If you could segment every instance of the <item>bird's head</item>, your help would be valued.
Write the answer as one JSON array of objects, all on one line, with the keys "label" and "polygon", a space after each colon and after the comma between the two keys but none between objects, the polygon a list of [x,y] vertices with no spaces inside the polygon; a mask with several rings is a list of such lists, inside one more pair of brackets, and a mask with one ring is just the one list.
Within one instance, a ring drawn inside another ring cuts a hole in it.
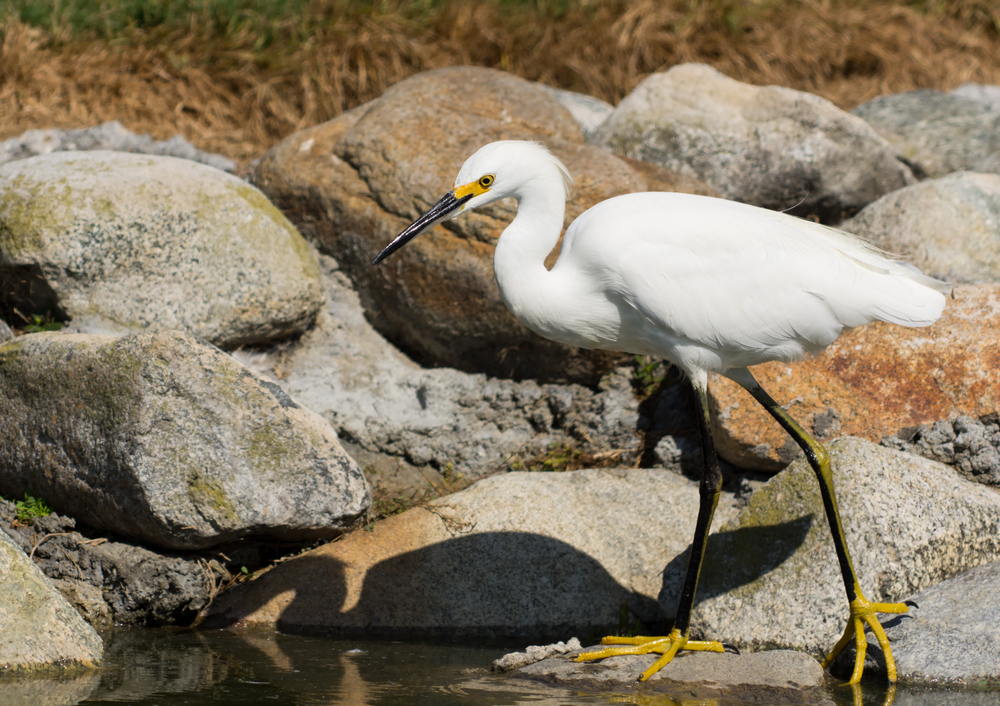
[{"label": "bird's head", "polygon": [[537,143],[524,141],[500,141],[483,146],[464,163],[456,179],[454,188],[425,213],[404,230],[375,257],[371,264],[376,265],[424,231],[436,224],[501,199],[518,196],[526,188],[533,188],[533,182],[552,182],[553,178],[563,185],[564,197],[568,195],[572,180],[566,167],[543,146]]}]

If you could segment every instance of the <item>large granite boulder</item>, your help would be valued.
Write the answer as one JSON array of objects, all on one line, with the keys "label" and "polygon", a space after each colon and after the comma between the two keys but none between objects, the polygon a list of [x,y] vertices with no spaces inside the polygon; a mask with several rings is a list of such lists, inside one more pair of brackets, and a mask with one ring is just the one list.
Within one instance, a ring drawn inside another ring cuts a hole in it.
[{"label": "large granite boulder", "polygon": [[899,156],[911,164],[917,176],[936,178],[958,171],[997,171],[1000,167],[1000,110],[986,101],[967,96],[927,89],[880,96],[851,110],[852,114],[861,118],[889,143]]},{"label": "large granite boulder", "polygon": [[153,327],[179,328],[226,348],[298,335],[311,324],[322,302],[317,265],[308,245],[290,223],[259,191],[232,175],[192,161],[169,157],[102,151],[58,152],[12,162],[0,167],[0,314],[11,323],[29,315],[51,313],[61,320],[70,319],[71,330],[94,333],[135,331]]},{"label": "large granite boulder", "polygon": [[[486,478],[469,488],[385,520],[277,566],[254,581],[216,599],[204,624],[273,627],[292,632],[431,636],[542,635],[563,640],[581,628],[594,635],[618,627],[623,606],[652,629],[664,618],[656,604],[664,564],[686,550],[693,534],[698,502],[698,484],[663,470],[593,469],[561,473],[510,473]],[[720,522],[733,515],[733,495],[725,494],[718,508]]]},{"label": "large granite boulder", "polygon": [[[967,416],[977,419],[1000,411],[1000,285],[973,285],[955,288],[939,321],[927,328],[905,328],[879,322],[848,331],[821,353],[793,364],[774,362],[754,367],[755,377],[794,418],[821,441],[847,435],[860,437],[876,443],[886,436],[925,424]],[[709,380],[710,403],[714,411],[716,440],[721,456],[737,466],[767,471],[778,471],[800,455],[800,449],[776,422],[738,384],[716,375]]]},{"label": "large granite boulder", "polygon": [[977,283],[1000,283],[1000,174],[961,172],[937,179],[923,181],[888,194],[869,205],[841,226],[846,230],[867,238],[889,252],[905,253],[906,258],[925,273],[954,284]]},{"label": "large granite boulder", "polygon": [[683,64],[645,78],[617,107],[597,131],[593,142],[608,146],[617,153],[658,164],[705,181],[727,198],[798,215],[815,215],[825,222],[838,222],[884,194],[914,182],[910,170],[897,160],[888,144],[863,121],[836,108],[831,102],[814,95],[778,86],[759,87],[738,82],[703,64]]},{"label": "large granite boulder", "polygon": [[567,110],[538,85],[493,69],[457,67],[423,73],[396,84],[377,100],[335,120],[292,135],[267,153],[256,169],[254,181],[307,234],[338,260],[350,277],[375,328],[421,363],[499,376],[593,383],[622,356],[614,353],[574,349],[543,339],[519,324],[502,304],[492,270],[493,243],[516,213],[509,199],[433,228],[377,268],[368,266],[374,256],[397,234],[452,187],[461,164],[483,144],[502,139],[536,140],[545,144],[565,163],[576,180],[574,194],[567,206],[566,223],[597,202],[622,193],[648,190],[713,191],[703,184],[651,165],[635,166],[598,147],[585,144],[581,128]]},{"label": "large granite boulder", "polygon": [[250,534],[294,539],[334,537],[369,507],[370,489],[355,462],[344,453],[327,421],[298,405],[276,385],[253,373],[228,355],[181,332],[163,331],[122,337],[53,333],[26,334],[0,348],[0,494],[20,498],[27,492],[44,497],[53,508],[85,524],[160,547],[179,549],[202,548]]},{"label": "large granite boulder", "polygon": [[[817,482],[811,469],[802,458],[752,494],[747,507],[710,537],[693,623],[705,635],[751,649],[786,647],[821,653],[832,648],[845,627],[847,600]],[[1000,495],[995,490],[963,479],[952,469],[939,463],[849,437],[830,443],[834,483],[847,542],[863,593],[872,601],[895,602],[976,566],[1000,559]],[[666,582],[673,573],[667,568],[661,602],[665,609],[675,602],[681,586]]]},{"label": "large granite boulder", "polygon": [[95,667],[102,661],[103,641],[96,632],[64,598],[14,541],[4,532],[0,530],[0,671],[13,670],[33,670],[71,666]]}]

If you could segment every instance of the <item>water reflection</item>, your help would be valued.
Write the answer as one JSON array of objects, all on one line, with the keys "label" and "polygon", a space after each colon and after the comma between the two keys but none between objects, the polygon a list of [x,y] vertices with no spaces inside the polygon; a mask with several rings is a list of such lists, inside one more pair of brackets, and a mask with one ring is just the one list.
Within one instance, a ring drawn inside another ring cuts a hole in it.
[{"label": "water reflection", "polygon": [[[119,629],[105,635],[106,647],[105,664],[100,670],[53,679],[0,676],[0,706],[128,703],[139,705],[266,703],[270,702],[346,706],[422,705],[447,706],[566,706],[572,704],[634,704],[638,706],[736,706],[736,702],[725,700],[696,700],[653,694],[589,694],[547,685],[491,675],[484,669],[495,658],[522,645],[478,646],[312,638],[265,632],[239,634],[227,631],[203,631]],[[801,705],[832,704],[839,706],[993,706],[1000,703],[1000,692],[926,690],[902,687],[897,690],[876,680],[856,688],[842,686],[814,695]]]}]

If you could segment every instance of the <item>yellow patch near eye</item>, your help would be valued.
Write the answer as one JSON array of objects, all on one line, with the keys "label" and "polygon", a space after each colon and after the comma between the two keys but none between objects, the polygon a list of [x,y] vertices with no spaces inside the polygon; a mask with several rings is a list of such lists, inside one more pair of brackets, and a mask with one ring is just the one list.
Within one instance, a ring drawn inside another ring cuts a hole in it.
[{"label": "yellow patch near eye", "polygon": [[493,175],[487,175],[474,182],[469,183],[455,188],[453,192],[455,197],[459,199],[469,196],[478,196],[488,191],[494,180]]}]

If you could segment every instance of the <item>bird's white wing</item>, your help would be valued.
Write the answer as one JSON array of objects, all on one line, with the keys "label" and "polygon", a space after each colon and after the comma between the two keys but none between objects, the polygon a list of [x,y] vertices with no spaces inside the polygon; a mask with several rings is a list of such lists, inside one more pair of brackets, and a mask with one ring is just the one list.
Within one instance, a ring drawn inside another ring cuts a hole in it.
[{"label": "bird's white wing", "polygon": [[765,359],[786,359],[827,346],[846,328],[880,319],[913,326],[929,324],[939,316],[945,300],[931,280],[911,268],[889,261],[849,236],[817,224],[728,201],[678,194],[632,194],[606,201],[581,216],[567,234],[567,259],[576,267],[604,278],[602,285],[610,296],[618,296],[650,323],[642,333],[665,333],[717,351],[742,352]]}]

